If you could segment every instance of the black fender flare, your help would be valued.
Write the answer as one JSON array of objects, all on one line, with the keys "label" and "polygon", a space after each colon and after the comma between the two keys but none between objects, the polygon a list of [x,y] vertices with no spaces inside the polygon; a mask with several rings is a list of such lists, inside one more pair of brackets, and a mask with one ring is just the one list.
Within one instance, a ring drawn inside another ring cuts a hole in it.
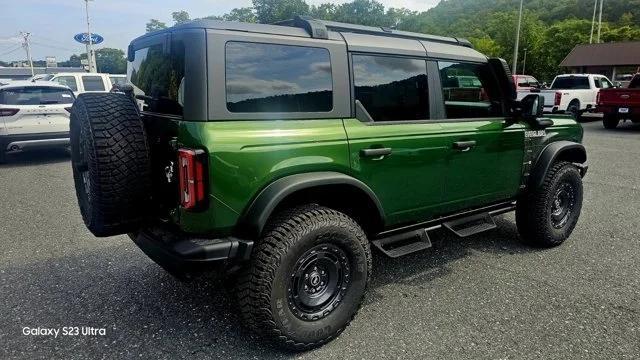
[{"label": "black fender flare", "polygon": [[586,173],[588,166],[586,165],[587,157],[585,147],[579,143],[564,140],[551,143],[542,150],[536,161],[531,174],[531,184],[533,189],[538,188],[543,184],[545,176],[553,163],[558,160],[565,160],[580,165],[580,170],[583,177]]},{"label": "black fender flare", "polygon": [[385,217],[383,208],[378,198],[373,191],[366,184],[355,178],[345,174],[337,172],[309,172],[311,173],[294,174],[277,179],[262,189],[243,213],[236,228],[237,232],[242,236],[254,239],[260,236],[269,218],[278,205],[289,196],[299,191],[316,187],[335,185],[345,185],[363,193],[370,198],[376,209],[381,221],[384,222]]}]

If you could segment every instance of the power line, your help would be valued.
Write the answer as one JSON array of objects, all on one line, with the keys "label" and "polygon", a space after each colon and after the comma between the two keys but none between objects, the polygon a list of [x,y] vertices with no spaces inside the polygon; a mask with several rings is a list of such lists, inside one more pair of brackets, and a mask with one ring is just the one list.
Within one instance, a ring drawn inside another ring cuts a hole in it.
[{"label": "power line", "polygon": [[21,47],[23,46],[19,45],[18,46],[11,50],[7,51],[3,53],[0,53],[0,56],[8,55],[17,51],[21,49]]},{"label": "power line", "polygon": [[75,50],[68,48],[54,45],[46,44],[34,41],[31,41],[31,44],[33,44],[45,47],[61,50],[70,51],[74,52]]}]

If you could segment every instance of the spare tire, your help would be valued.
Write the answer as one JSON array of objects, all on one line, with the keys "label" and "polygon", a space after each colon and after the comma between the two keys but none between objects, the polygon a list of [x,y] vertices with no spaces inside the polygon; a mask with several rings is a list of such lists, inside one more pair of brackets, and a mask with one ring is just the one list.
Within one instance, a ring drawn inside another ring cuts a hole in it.
[{"label": "spare tire", "polygon": [[84,223],[95,236],[102,237],[117,235],[136,231],[145,219],[151,196],[150,161],[150,153],[144,127],[135,104],[127,95],[120,93],[86,93],[78,96],[71,109],[70,128],[72,167],[77,198]]}]

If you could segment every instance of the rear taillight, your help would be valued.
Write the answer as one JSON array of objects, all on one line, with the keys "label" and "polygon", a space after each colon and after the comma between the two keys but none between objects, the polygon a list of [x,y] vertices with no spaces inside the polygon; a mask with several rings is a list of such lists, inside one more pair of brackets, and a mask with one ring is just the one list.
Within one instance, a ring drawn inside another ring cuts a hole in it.
[{"label": "rear taillight", "polygon": [[207,199],[206,190],[206,167],[207,161],[206,154],[203,150],[195,149],[185,149],[183,148],[178,150],[178,168],[180,191],[180,203],[183,208],[189,210],[198,210],[203,208],[206,204]]},{"label": "rear taillight", "polygon": [[71,113],[72,107],[66,107],[64,108],[67,112]]},{"label": "rear taillight", "polygon": [[596,96],[596,103],[597,105],[601,105],[600,103],[600,99],[601,95],[599,90]]},{"label": "rear taillight", "polygon": [[561,92],[556,92],[555,95],[554,104],[555,106],[559,106],[561,102],[562,94]]},{"label": "rear taillight", "polygon": [[9,108],[0,108],[0,116],[12,116],[19,112],[19,109]]}]

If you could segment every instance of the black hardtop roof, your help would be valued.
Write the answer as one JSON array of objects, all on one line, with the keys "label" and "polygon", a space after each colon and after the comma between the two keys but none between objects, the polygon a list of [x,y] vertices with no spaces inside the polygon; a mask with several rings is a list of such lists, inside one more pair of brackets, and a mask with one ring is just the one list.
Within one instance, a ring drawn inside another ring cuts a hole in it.
[{"label": "black hardtop roof", "polygon": [[185,29],[211,29],[250,32],[276,35],[325,39],[329,39],[329,31],[358,33],[379,36],[429,41],[472,47],[471,43],[465,39],[410,32],[383,27],[376,27],[320,20],[304,16],[297,16],[293,19],[287,20],[272,24],[261,24],[204,19],[191,21],[165,29],[149,33],[134,39],[132,43],[144,38],[166,32],[179,31]]}]

